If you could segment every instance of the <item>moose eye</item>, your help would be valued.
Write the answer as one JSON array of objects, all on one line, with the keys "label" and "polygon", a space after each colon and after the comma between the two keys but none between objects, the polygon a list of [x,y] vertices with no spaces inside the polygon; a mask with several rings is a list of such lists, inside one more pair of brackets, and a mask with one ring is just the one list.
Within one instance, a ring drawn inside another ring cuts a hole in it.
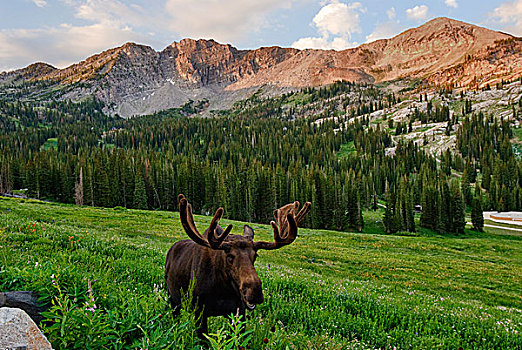
[{"label": "moose eye", "polygon": [[227,254],[226,260],[227,258],[227,263],[232,264],[234,261],[234,256],[229,254],[228,256]]}]

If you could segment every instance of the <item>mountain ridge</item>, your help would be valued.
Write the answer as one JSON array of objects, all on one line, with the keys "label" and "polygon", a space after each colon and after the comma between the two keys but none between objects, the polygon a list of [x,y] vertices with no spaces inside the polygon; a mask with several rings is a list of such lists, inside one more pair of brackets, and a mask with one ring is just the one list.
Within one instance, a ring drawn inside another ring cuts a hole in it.
[{"label": "mountain ridge", "polygon": [[62,69],[43,63],[36,63],[21,69],[0,74],[0,85],[21,81],[48,81],[60,86],[68,87],[61,97],[75,99],[91,94],[107,103],[113,112],[126,116],[149,113],[163,109],[178,106],[191,99],[209,99],[214,109],[226,108],[238,99],[244,98],[261,87],[277,92],[286,89],[321,86],[341,80],[369,83],[377,83],[402,79],[417,79],[427,86],[454,86],[474,88],[501,80],[512,80],[522,76],[522,39],[506,34],[441,16],[418,27],[409,29],[389,39],[382,39],[341,51],[309,49],[301,50],[276,46],[266,47],[250,50],[240,50],[229,44],[222,44],[210,39],[184,39],[170,44],[160,52],[146,45],[127,43],[119,47],[109,49]]}]

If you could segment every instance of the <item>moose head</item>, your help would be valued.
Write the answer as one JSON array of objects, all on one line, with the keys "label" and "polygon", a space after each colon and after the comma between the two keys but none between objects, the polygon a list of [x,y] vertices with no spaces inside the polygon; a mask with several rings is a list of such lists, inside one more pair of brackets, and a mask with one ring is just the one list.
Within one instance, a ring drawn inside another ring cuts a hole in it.
[{"label": "moose head", "polygon": [[299,212],[300,205],[298,201],[286,205],[274,211],[274,216],[277,222],[271,221],[274,238],[274,242],[254,241],[254,230],[245,224],[242,235],[231,235],[232,225],[228,225],[224,230],[219,224],[223,211],[222,207],[217,210],[207,229],[201,234],[195,226],[191,205],[181,193],[179,197],[180,221],[185,231],[192,240],[185,240],[175,243],[167,254],[165,274],[171,303],[176,311],[181,304],[180,289],[186,290],[192,278],[196,278],[196,284],[193,291],[193,296],[197,298],[198,308],[201,312],[201,321],[199,333],[205,333],[207,329],[207,317],[212,316],[227,315],[238,312],[244,314],[245,310],[251,310],[263,302],[262,285],[254,266],[258,251],[262,249],[271,250],[280,248],[293,242],[297,236],[298,225],[311,209],[311,203],[307,202]]}]

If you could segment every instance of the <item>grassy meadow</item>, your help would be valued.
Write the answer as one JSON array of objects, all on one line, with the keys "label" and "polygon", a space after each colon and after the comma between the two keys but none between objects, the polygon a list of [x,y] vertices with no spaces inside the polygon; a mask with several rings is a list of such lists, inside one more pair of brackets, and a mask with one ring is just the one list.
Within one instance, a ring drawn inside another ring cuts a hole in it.
[{"label": "grassy meadow", "polygon": [[[365,213],[365,232],[357,233],[302,229],[293,244],[278,250],[260,252],[256,265],[263,284],[265,303],[256,308],[245,323],[238,323],[247,330],[239,334],[224,317],[210,318],[211,347],[217,349],[234,349],[241,345],[249,349],[457,349],[522,349],[522,237],[513,232],[487,228],[485,234],[468,231],[462,236],[443,236],[425,231],[412,235],[383,235],[380,224],[382,212]],[[0,197],[0,290],[36,290],[43,301],[51,306],[42,327],[55,349],[198,349],[190,309],[173,321],[166,300],[163,271],[165,255],[173,243],[186,237],[176,212],[93,208]],[[253,224],[257,239],[272,240],[272,232],[268,225]],[[210,223],[211,217],[195,216],[196,223],[201,231]],[[235,225],[232,233],[242,232],[243,223],[222,219]]]}]

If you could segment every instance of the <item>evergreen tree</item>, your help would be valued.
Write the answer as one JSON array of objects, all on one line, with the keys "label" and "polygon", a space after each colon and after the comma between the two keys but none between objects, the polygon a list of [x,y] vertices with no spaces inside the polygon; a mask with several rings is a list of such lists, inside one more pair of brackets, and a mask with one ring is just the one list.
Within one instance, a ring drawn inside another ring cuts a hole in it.
[{"label": "evergreen tree", "polygon": [[390,192],[389,188],[386,194],[386,206],[385,211],[383,217],[383,221],[384,229],[385,233],[390,234],[397,232],[395,229],[394,222],[394,208],[393,210],[394,202],[394,197],[391,191]]},{"label": "evergreen tree", "polygon": [[453,214],[451,227],[453,232],[458,233],[464,233],[465,226],[466,222],[465,217],[465,207],[464,200],[459,187],[457,183],[454,183],[452,187],[452,206],[451,204]]},{"label": "evergreen tree", "polygon": [[438,230],[440,218],[440,195],[436,188],[432,184],[427,184],[424,189],[422,203],[421,226],[434,230]]},{"label": "evergreen tree", "polygon": [[484,223],[483,213],[482,206],[481,201],[482,203],[480,196],[475,196],[473,199],[471,207],[471,219],[474,231],[475,230],[481,232],[483,231]]},{"label": "evergreen tree", "polygon": [[148,208],[147,203],[146,191],[145,186],[144,176],[140,168],[137,173],[135,179],[135,185],[133,197],[133,208],[138,209],[146,209]]},{"label": "evergreen tree", "polygon": [[407,191],[406,196],[405,206],[406,210],[406,225],[405,229],[409,232],[416,232],[415,222],[414,217],[414,206],[413,193],[413,189],[411,189]]},{"label": "evergreen tree", "polygon": [[461,179],[461,191],[466,205],[471,205],[472,199],[473,197],[471,189],[471,185],[470,185],[468,177],[463,176]]}]

